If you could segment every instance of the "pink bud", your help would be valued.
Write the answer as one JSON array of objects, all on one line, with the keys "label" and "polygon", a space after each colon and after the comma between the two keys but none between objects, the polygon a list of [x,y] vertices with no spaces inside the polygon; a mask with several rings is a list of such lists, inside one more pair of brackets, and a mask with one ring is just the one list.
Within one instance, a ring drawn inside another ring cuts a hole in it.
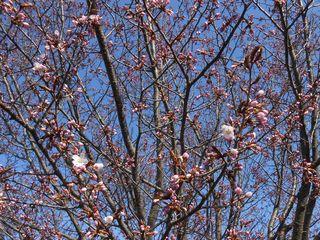
[{"label": "pink bud", "polygon": [[255,101],[251,101],[250,104],[251,107],[255,107],[259,104],[258,101],[254,100]]},{"label": "pink bud", "polygon": [[257,114],[257,118],[261,119],[264,118],[265,118],[266,114],[263,112],[258,112]]},{"label": "pink bud", "polygon": [[187,160],[189,158],[189,154],[186,152],[182,155],[183,159]]},{"label": "pink bud", "polygon": [[172,185],[171,188],[171,189],[175,191],[175,190],[179,189],[180,185],[177,183],[176,183]]},{"label": "pink bud", "polygon": [[235,169],[241,171],[243,170],[243,165],[240,163],[238,163],[235,165]]},{"label": "pink bud", "polygon": [[236,189],[234,190],[237,195],[241,195],[243,192],[243,191],[240,187],[236,187],[238,188],[234,188]]},{"label": "pink bud", "polygon": [[175,181],[179,179],[179,175],[173,175],[171,179],[173,181]]}]

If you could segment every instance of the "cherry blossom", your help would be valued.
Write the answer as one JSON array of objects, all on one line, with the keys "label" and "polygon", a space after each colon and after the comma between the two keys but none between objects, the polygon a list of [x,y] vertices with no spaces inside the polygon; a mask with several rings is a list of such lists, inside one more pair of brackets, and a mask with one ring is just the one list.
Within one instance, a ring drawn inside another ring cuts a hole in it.
[{"label": "cherry blossom", "polygon": [[32,69],[35,71],[39,71],[40,72],[48,70],[46,69],[48,68],[44,65],[38,62],[36,62],[35,61],[34,66]]},{"label": "cherry blossom", "polygon": [[243,192],[243,191],[240,187],[236,187],[235,190],[234,190],[237,195],[241,195]]},{"label": "cherry blossom", "polygon": [[226,125],[222,125],[221,130],[222,130],[222,134],[225,139],[229,141],[233,140],[235,137],[234,132],[234,128],[232,126]]},{"label": "cherry blossom", "polygon": [[108,225],[112,223],[114,219],[115,218],[111,215],[107,216],[104,218],[105,223]]},{"label": "cherry blossom", "polygon": [[265,91],[263,90],[259,90],[257,93],[257,97],[261,97],[260,98],[264,96],[265,96]]},{"label": "cherry blossom", "polygon": [[236,158],[237,157],[239,153],[238,149],[232,148],[231,147],[230,152],[232,158]]},{"label": "cherry blossom", "polygon": [[250,192],[246,192],[245,195],[245,197],[250,198],[253,196],[253,193],[249,191]]},{"label": "cherry blossom", "polygon": [[104,165],[103,163],[95,163],[93,166],[93,168],[97,171],[101,171],[103,169]]},{"label": "cherry blossom", "polygon": [[320,91],[319,68],[319,31],[316,27],[319,21],[320,5],[310,1],[276,0],[272,1],[182,0],[108,1],[4,0],[0,2],[1,21],[0,94],[0,239],[6,236],[12,239],[159,239],[284,239],[299,240],[319,237],[318,221],[320,188],[320,178],[317,171],[320,167],[318,138],[320,133],[319,108]]},{"label": "cherry blossom", "polygon": [[72,162],[73,166],[78,168],[83,167],[88,163],[88,160],[84,157],[83,156],[81,157],[77,155],[72,155],[73,162],[72,160]]}]

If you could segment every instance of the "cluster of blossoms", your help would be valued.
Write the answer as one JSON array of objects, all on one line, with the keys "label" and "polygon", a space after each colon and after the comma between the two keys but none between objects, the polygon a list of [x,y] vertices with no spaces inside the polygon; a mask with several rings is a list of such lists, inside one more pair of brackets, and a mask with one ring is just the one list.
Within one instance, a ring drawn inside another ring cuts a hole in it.
[{"label": "cluster of blossoms", "polygon": [[303,179],[304,181],[309,183],[313,183],[314,185],[317,189],[318,194],[320,194],[320,177],[317,171],[311,163],[307,161],[304,161],[300,163],[293,164],[293,169],[296,169],[302,172],[304,177]]},{"label": "cluster of blossoms", "polygon": [[48,120],[50,119],[44,119],[40,129],[43,131],[44,135],[42,139],[42,141],[43,141],[47,140],[48,142],[47,146],[50,150],[53,146],[63,151],[69,150],[69,148],[74,142],[75,136],[73,132],[69,129],[63,126],[59,126],[56,120],[54,119]]},{"label": "cluster of blossoms", "polygon": [[4,193],[1,189],[0,191],[0,211],[2,207],[2,205],[4,205]]},{"label": "cluster of blossoms", "polygon": [[[249,102],[249,106],[248,111],[253,111],[258,122],[261,126],[265,126],[268,122],[268,120],[267,116],[269,112],[265,109],[264,110],[263,104],[258,102],[257,100],[254,100]],[[257,93],[257,98],[262,98],[265,96],[265,92],[263,90],[259,90]]]},{"label": "cluster of blossoms", "polygon": [[[100,230],[96,229],[93,229],[95,230],[90,229],[85,235],[86,239],[94,239],[98,232],[100,236],[108,237],[109,232]],[[104,217],[103,221],[103,225],[106,227],[107,227],[114,221],[114,217],[113,215],[109,215],[109,216]],[[97,221],[95,221],[95,225],[98,226],[99,226],[99,222]],[[97,215],[99,215],[98,211],[97,210]],[[98,218],[100,217],[98,216],[97,216]]]},{"label": "cluster of blossoms", "polygon": [[177,212],[180,212],[182,210],[186,211],[187,209],[183,207],[182,206],[182,201],[179,200],[175,190],[171,188],[170,188],[166,191],[166,195],[165,198],[168,198],[170,201],[164,209],[164,213],[167,214],[171,211],[170,210]]},{"label": "cluster of blossoms", "polygon": [[[222,135],[224,139],[230,142],[235,139],[235,128],[229,125],[222,125],[221,130]],[[235,148],[230,148],[228,154],[231,158],[231,159],[235,159],[237,158],[239,154],[239,150]],[[260,151],[260,148],[256,145],[250,142],[248,146],[246,146],[254,151]],[[213,153],[209,153],[207,154],[209,158],[213,158],[220,157],[216,155],[218,154]],[[247,137],[254,139],[256,135],[253,131],[252,133],[247,134]],[[240,142],[239,145],[244,147],[244,144]]]},{"label": "cluster of blossoms", "polygon": [[165,211],[166,213],[170,211],[171,210],[179,212],[182,210],[187,212],[187,208],[181,206],[181,202],[178,198],[177,194],[176,193],[177,191],[181,186],[184,182],[190,182],[195,178],[203,173],[202,167],[196,166],[195,166],[189,170],[191,171],[185,172],[186,164],[186,163],[190,156],[186,151],[182,156],[177,157],[175,161],[175,165],[182,170],[183,170],[183,174],[177,174],[173,175],[170,179],[170,183],[169,187],[165,192],[159,193],[157,197],[152,202],[157,203],[161,200],[169,200],[169,201],[166,206]]},{"label": "cluster of blossoms", "polygon": [[134,107],[132,110],[133,113],[138,112],[140,112],[146,109],[147,109],[147,105],[145,103],[141,102],[137,103],[136,104],[135,102]]},{"label": "cluster of blossoms", "polygon": [[274,147],[278,146],[278,145],[283,143],[283,139],[284,140],[286,139],[286,135],[282,134],[277,130],[275,130],[271,136],[266,139],[268,139],[268,143],[269,145]]},{"label": "cluster of blossoms", "polygon": [[225,91],[225,89],[214,86],[212,89],[217,98],[217,99],[221,99],[222,100],[228,97],[229,94]]},{"label": "cluster of blossoms", "polygon": [[[72,163],[74,168],[76,171],[76,172],[80,172],[86,170],[87,165],[89,162],[87,158],[85,158],[85,156],[81,155],[83,156],[76,155],[72,155],[72,159],[73,159]],[[92,167],[95,171],[100,172],[101,172],[104,166],[104,164],[102,163],[94,163]]]},{"label": "cluster of blossoms", "polygon": [[[260,127],[265,127],[268,123],[268,115],[269,113],[267,109],[265,109],[266,103],[262,102],[265,96],[265,91],[263,90],[259,90],[256,95],[256,99],[252,100],[252,99],[247,100],[249,101],[244,101],[240,102],[239,107],[238,105],[237,113],[243,117],[240,118],[244,117],[246,124],[252,125],[256,125]],[[226,140],[231,141],[233,136],[230,126],[228,127],[222,126],[222,128],[223,134]],[[234,105],[228,104],[229,109],[235,109]],[[237,121],[236,120],[233,124],[238,123],[236,124],[241,124]],[[256,121],[253,120],[256,119]]]},{"label": "cluster of blossoms", "polygon": [[266,110],[265,110],[258,112],[256,115],[257,120],[258,120],[261,125],[266,125],[268,121],[267,117],[268,111]]},{"label": "cluster of blossoms", "polygon": [[83,15],[81,17],[77,18],[72,21],[75,26],[82,26],[88,24],[93,26],[96,25],[100,25],[101,23],[101,21],[102,17],[98,15],[91,15],[87,16]]},{"label": "cluster of blossoms", "polygon": [[52,36],[48,35],[46,40],[46,44],[45,49],[48,50],[54,50],[56,49],[61,52],[65,52],[69,45],[67,42],[60,39],[60,34],[58,30],[55,30],[53,35]]},{"label": "cluster of blossoms", "polygon": [[38,62],[34,62],[34,66],[33,66],[32,70],[38,73],[42,73],[46,71],[48,68],[43,64]]},{"label": "cluster of blossoms", "polygon": [[159,198],[155,199],[154,198],[154,202],[158,202],[161,199],[165,200],[166,199],[170,200],[164,211],[167,213],[167,212],[171,210],[179,212],[181,211],[185,211],[185,213],[188,209],[187,208],[182,206],[182,202],[178,199],[176,192],[181,186],[184,182],[189,182],[191,181],[198,176],[199,176],[204,173],[204,172],[201,167],[197,166],[196,166],[191,169],[189,173],[180,175],[173,175],[170,180],[170,185],[166,192],[165,193],[160,195]]},{"label": "cluster of blossoms", "polygon": [[189,52],[185,54],[183,53],[179,53],[178,58],[180,62],[186,64],[191,70],[195,70],[196,69],[195,66],[198,61],[196,57],[194,56],[193,56],[192,52]]},{"label": "cluster of blossoms", "polygon": [[28,111],[30,116],[30,119],[35,119],[38,115],[40,112],[44,111],[49,104],[49,102],[46,98],[46,100],[37,104],[36,106],[32,107],[28,107]]},{"label": "cluster of blossoms", "polygon": [[[234,228],[227,230],[228,234],[227,240],[232,240],[249,239],[262,239],[260,238],[251,238],[251,235],[250,231],[248,231],[240,229],[238,230]],[[249,221],[244,225],[249,225],[250,221]]]},{"label": "cluster of blossoms", "polygon": [[73,159],[72,163],[74,168],[80,168],[78,169],[82,168],[85,169],[86,166],[89,161],[83,156],[73,155],[72,158]]},{"label": "cluster of blossoms", "polygon": [[[95,163],[93,164],[90,160],[86,158],[84,154],[75,154],[71,156],[72,162],[72,167],[76,174],[85,173],[89,175],[92,180],[99,181],[95,184],[90,183],[80,186],[79,184],[78,189],[79,193],[85,197],[83,198],[92,201],[96,201],[100,192],[106,191],[106,187],[104,183],[99,177],[99,173],[101,173],[104,167],[104,163]],[[100,213],[97,206],[90,210],[85,208],[82,217],[84,218],[87,216],[89,219],[96,227],[87,231],[86,239],[91,239],[98,235],[108,237],[110,233],[107,229],[113,222],[117,218],[119,213],[116,212],[103,218],[100,215]],[[76,123],[70,122],[68,123],[72,125]],[[77,185],[73,184],[69,187],[75,186]],[[92,172],[94,169],[95,173]]]},{"label": "cluster of blossoms", "polygon": [[251,198],[253,194],[253,193],[249,191],[250,192],[246,192],[244,195],[243,192],[242,188],[238,187],[237,186],[234,190],[234,191],[238,196],[242,196],[247,198]]},{"label": "cluster of blossoms", "polygon": [[11,16],[11,20],[13,24],[24,27],[30,27],[30,25],[27,21],[26,23],[27,16],[24,13],[20,12],[16,15],[15,16]]},{"label": "cluster of blossoms", "polygon": [[143,234],[150,237],[153,236],[154,236],[159,233],[156,231],[151,231],[151,227],[147,225],[141,224],[140,226],[140,230],[138,231],[134,231],[133,230],[134,234],[138,235],[142,235]]},{"label": "cluster of blossoms", "polygon": [[[8,0],[10,1],[0,3],[0,8],[1,10],[9,15],[12,23],[15,25],[23,27],[30,27],[30,24],[26,21],[27,19],[27,15],[16,8],[15,8],[12,0]],[[30,3],[24,3],[19,6],[23,9],[30,8],[34,5]]]},{"label": "cluster of blossoms", "polygon": [[148,3],[148,7],[153,8],[165,8],[170,2],[170,0],[149,0]]},{"label": "cluster of blossoms", "polygon": [[232,148],[229,150],[230,156],[232,159],[236,159],[237,158],[239,153],[238,149]]}]

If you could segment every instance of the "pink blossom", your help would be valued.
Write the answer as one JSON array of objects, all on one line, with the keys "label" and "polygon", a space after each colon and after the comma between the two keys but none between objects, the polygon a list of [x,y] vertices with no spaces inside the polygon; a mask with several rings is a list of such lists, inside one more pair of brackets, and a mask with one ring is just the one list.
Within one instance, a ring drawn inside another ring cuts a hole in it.
[{"label": "pink blossom", "polygon": [[242,171],[243,169],[243,165],[240,163],[238,163],[235,165],[235,169],[239,171]]},{"label": "pink blossom", "polygon": [[233,148],[231,148],[230,151],[231,157],[236,158],[238,155],[239,151],[237,149]]},{"label": "pink blossom", "polygon": [[257,107],[259,103],[258,101],[254,100],[250,102],[250,106],[253,107]]},{"label": "pink blossom", "polygon": [[97,15],[91,15],[90,14],[89,19],[93,25],[100,25],[100,20],[103,18],[101,16]]},{"label": "pink blossom", "polygon": [[182,155],[183,159],[187,160],[189,158],[189,154],[186,152]]},{"label": "pink blossom", "polygon": [[268,111],[264,110],[259,112],[258,112],[256,116],[261,125],[265,125],[268,121],[267,117],[266,116],[268,113]]},{"label": "pink blossom", "polygon": [[313,107],[308,107],[308,111],[311,112],[315,110],[315,108]]},{"label": "pink blossom", "polygon": [[257,114],[257,118],[260,118],[258,119],[262,118],[261,119],[267,117],[265,116],[267,115],[263,112],[258,112]]},{"label": "pink blossom", "polygon": [[178,182],[180,178],[179,179],[179,175],[173,175],[171,178],[171,182],[177,183]]}]

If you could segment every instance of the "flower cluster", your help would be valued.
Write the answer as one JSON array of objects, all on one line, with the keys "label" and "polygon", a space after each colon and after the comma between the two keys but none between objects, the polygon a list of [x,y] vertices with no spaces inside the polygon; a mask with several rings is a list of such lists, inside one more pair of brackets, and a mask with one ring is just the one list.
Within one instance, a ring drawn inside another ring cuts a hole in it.
[{"label": "flower cluster", "polygon": [[[86,170],[86,168],[89,162],[89,160],[82,155],[81,156],[77,155],[72,155],[73,162],[72,160],[73,168],[78,172],[80,172]],[[96,163],[92,165],[92,169],[93,169],[97,172],[101,172],[104,166],[104,164],[102,163]]]},{"label": "flower cluster", "polygon": [[[23,27],[27,28],[31,26],[30,25],[26,20],[27,20],[27,15],[20,10],[15,7],[14,6],[12,1],[4,2],[2,1],[0,4],[0,9],[4,12],[8,14],[9,14],[12,24]],[[27,8],[31,8],[33,5],[30,3],[24,3],[20,5],[22,6],[20,7],[25,9]]]},{"label": "flower cluster", "polygon": [[156,7],[159,8],[163,8],[169,4],[170,2],[170,0],[149,0],[148,2],[148,6],[152,8]]},{"label": "flower cluster", "polygon": [[81,17],[77,18],[72,21],[75,26],[82,26],[88,24],[93,26],[96,25],[100,25],[101,23],[101,21],[102,17],[98,15],[91,15],[87,16],[83,15]]},{"label": "flower cluster", "polygon": [[48,69],[47,68],[45,65],[38,62],[34,62],[34,66],[33,66],[32,70],[36,72],[44,72]]}]

